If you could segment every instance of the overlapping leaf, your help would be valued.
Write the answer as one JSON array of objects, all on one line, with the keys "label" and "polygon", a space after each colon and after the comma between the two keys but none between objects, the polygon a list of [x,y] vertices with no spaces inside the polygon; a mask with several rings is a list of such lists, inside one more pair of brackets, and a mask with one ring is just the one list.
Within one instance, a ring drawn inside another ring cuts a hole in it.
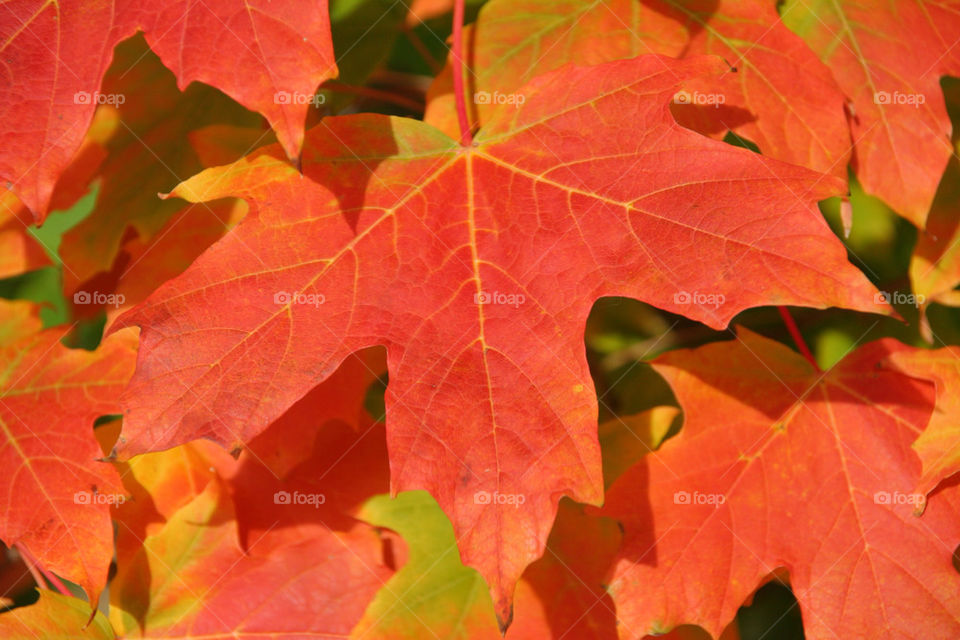
[{"label": "overlapping leaf", "polygon": [[[161,200],[154,198],[146,200],[145,216],[138,222],[137,210],[124,208],[119,215],[106,215],[97,220],[96,212],[66,234],[65,243],[77,241],[77,245],[60,253],[65,263],[64,289],[68,299],[76,296],[78,286],[86,294],[98,293],[105,303],[73,307],[79,315],[93,314],[104,308],[110,322],[125,310],[143,301],[164,282],[180,274],[207,248],[237,224],[247,212],[246,202],[233,200],[166,208],[154,207]],[[213,125],[188,132],[189,143],[203,167],[232,162],[263,143],[265,134],[261,129],[219,125]],[[109,240],[119,238],[122,229],[127,229],[119,253]],[[92,275],[92,270],[106,267],[110,270]],[[134,234],[128,224],[138,231]],[[155,230],[164,221],[163,226]]]},{"label": "overlapping leaf", "polygon": [[85,601],[51,591],[42,590],[38,602],[28,607],[15,609],[0,615],[0,633],[6,640],[36,640],[41,637],[45,640],[113,640],[115,635],[109,622],[102,612],[98,611],[91,621],[91,606]]},{"label": "overlapping leaf", "polygon": [[[369,501],[358,516],[363,520],[398,532],[411,549],[409,559],[393,578],[380,590],[352,634],[353,639],[418,638],[425,635],[448,639],[500,638],[491,601],[479,573],[461,564],[453,531],[434,500],[424,492],[409,492],[390,500],[381,495]],[[586,515],[582,506],[562,500],[544,555],[527,568],[517,588],[514,620],[504,636],[509,640],[576,637],[580,640],[604,640],[617,637],[614,604],[601,587],[621,537],[614,522]],[[606,423],[600,428],[605,484],[625,469],[626,461],[634,462],[658,444],[678,411],[672,407],[658,407],[651,411]]]},{"label": "overlapping leaf", "polygon": [[[69,299],[80,286],[88,292],[113,293],[106,278],[89,282],[93,278],[116,267],[119,276],[139,266],[137,277],[126,279],[148,292],[180,271],[230,226],[229,207],[221,206],[184,207],[182,202],[160,200],[157,195],[208,166],[191,144],[191,137],[208,125],[262,128],[249,145],[234,151],[227,163],[273,140],[260,117],[247,111],[216,89],[197,83],[179,92],[176,78],[149,49],[142,36],[120,44],[104,77],[101,91],[106,95],[124,96],[121,104],[103,108],[111,111],[115,121],[113,133],[100,143],[105,157],[88,180],[99,185],[91,213],[65,234],[59,253],[64,263],[64,290]],[[166,274],[162,268],[154,277],[148,276],[149,264],[162,261],[172,267]],[[78,157],[68,170],[75,171],[90,160]],[[224,144],[218,156],[230,155],[231,149]],[[237,143],[248,142],[244,136],[236,135]]]},{"label": "overlapping leaf", "polygon": [[81,585],[93,599],[105,585],[113,549],[109,507],[123,492],[113,467],[96,460],[103,455],[93,433],[94,420],[99,416],[119,412],[119,395],[133,371],[136,339],[129,331],[118,333],[94,352],[67,349],[58,342],[64,332],[54,329],[43,332],[28,303],[0,302],[0,468],[6,470],[0,479],[5,504],[0,513],[0,536],[7,545],[22,543],[51,570]]},{"label": "overlapping leaf", "polygon": [[[304,121],[317,83],[336,74],[325,0],[174,1],[12,0],[0,8],[6,81],[0,95],[0,278],[47,264],[27,225],[27,203],[39,219],[98,188],[93,211],[61,243],[65,292],[112,293],[121,300],[75,304],[74,316],[106,310],[110,337],[94,352],[67,350],[24,304],[0,302],[0,467],[6,469],[0,537],[96,597],[115,556],[110,625],[85,602],[45,591],[36,605],[0,614],[0,636],[70,638],[475,638],[608,640],[639,637],[697,638],[738,636],[734,614],[770,578],[788,581],[801,604],[807,637],[960,638],[960,455],[959,350],[919,351],[889,340],[865,346],[824,374],[786,347],[743,330],[736,341],[668,354],[655,365],[672,386],[685,414],[681,434],[657,451],[680,414],[669,406],[600,424],[590,371],[613,371],[654,342],[626,346],[619,335],[586,342],[614,347],[588,366],[582,336],[593,303],[604,296],[628,296],[720,329],[749,306],[783,304],[889,312],[819,216],[816,201],[845,193],[849,157],[865,185],[922,229],[910,269],[922,314],[927,303],[960,304],[955,161],[926,214],[950,145],[938,78],[960,70],[960,4],[952,0],[889,3],[745,0],[490,0],[468,35],[467,97],[475,142],[462,146],[447,66],[434,85],[424,122],[371,115],[323,118],[372,87],[328,84],[342,96]],[[450,11],[452,0],[407,6],[387,0],[337,0],[335,44],[346,82],[357,83],[417,45],[415,13],[437,17]],[[618,412],[658,405],[670,394],[662,381],[631,394],[628,376],[602,381]],[[710,334],[647,307],[650,333],[669,332],[658,350]],[[205,81],[267,116],[281,142],[247,156],[269,133],[262,122]],[[389,369],[385,426],[364,409]],[[132,372],[134,334],[127,324],[142,328],[138,373],[122,404],[116,398]],[[718,143],[729,130],[757,143],[762,155]],[[418,92],[422,80],[390,74],[382,77]],[[609,504],[600,514],[567,498],[599,505],[607,487]],[[99,326],[83,321],[80,343]],[[96,460],[113,450],[115,467]]]},{"label": "overlapping leaf", "polygon": [[54,184],[78,148],[98,102],[116,102],[116,96],[97,91],[116,44],[142,30],[150,46],[177,77],[181,89],[197,80],[219,88],[242,104],[267,116],[290,158],[299,155],[305,118],[317,85],[336,74],[326,0],[304,4],[295,0],[215,0],[201,3],[124,0],[113,3],[73,0],[51,3],[40,0],[20,0],[4,3],[0,29],[7,77],[0,98],[0,175],[40,220],[45,215]]},{"label": "overlapping leaf", "polygon": [[[952,133],[954,156],[950,158],[928,215],[925,228],[919,231],[910,262],[909,275],[917,305],[920,309],[921,330],[927,342],[934,342],[935,338],[926,316],[929,305],[935,303],[952,306],[960,306],[960,298],[954,290],[960,280],[960,166],[955,153],[959,132],[955,127]],[[944,82],[943,87],[947,108],[951,116],[951,123],[955,123],[960,116],[960,82]]]},{"label": "overlapping leaf", "polygon": [[784,22],[805,40],[831,70],[841,88],[852,103],[850,123],[854,144],[853,167],[866,192],[879,197],[921,229],[924,225],[938,185],[951,153],[951,126],[940,85],[941,75],[960,75],[960,59],[956,44],[960,37],[960,4],[952,0],[921,0],[914,2],[889,2],[882,5],[861,0],[789,0],[780,8]]},{"label": "overlapping leaf", "polygon": [[636,636],[690,621],[717,635],[759,583],[780,567],[785,567],[803,613],[805,632],[808,638],[861,637],[866,629],[873,638],[955,637],[960,631],[960,577],[950,561],[960,536],[956,487],[932,495],[921,518],[924,495],[915,493],[921,464],[910,446],[927,423],[933,408],[933,385],[881,366],[890,353],[907,348],[889,339],[863,347],[825,374],[816,373],[804,359],[780,344],[743,330],[736,340],[668,354],[654,364],[672,386],[686,417],[681,434],[619,478],[608,495],[607,513],[622,520],[626,536],[611,588],[619,615]]},{"label": "overlapping leaf", "polygon": [[679,121],[701,131],[721,135],[730,130],[753,141],[764,154],[820,171],[845,180],[850,153],[850,135],[843,109],[844,97],[826,65],[822,64],[804,43],[787,29],[778,18],[773,3],[763,0],[674,0],[662,4],[682,16],[685,26],[691,35],[685,55],[707,53],[723,57],[735,70],[716,81],[691,83],[676,99]]},{"label": "overlapping leaf", "polygon": [[373,599],[350,638],[375,640],[432,637],[448,640],[492,640],[503,637],[509,640],[534,640],[570,638],[581,640],[611,640],[617,637],[613,603],[600,585],[621,537],[614,521],[585,515],[582,506],[563,500],[543,558],[529,566],[517,588],[514,621],[501,637],[491,600],[479,573],[460,564],[453,530],[434,500],[423,492],[409,492],[392,499],[382,495],[368,501],[360,515],[366,521],[398,531],[410,547],[409,559]]},{"label": "overlapping leaf", "polygon": [[952,306],[960,306],[960,297],[954,289],[960,281],[960,163],[953,157],[948,165],[928,218],[925,229],[919,233],[910,264],[910,279],[921,313],[922,327],[929,342],[935,340],[925,316],[929,304],[936,303]]},{"label": "overlapping leaf", "polygon": [[[516,91],[534,77],[569,63],[589,65],[654,53],[679,57],[687,43],[688,35],[676,14],[659,12],[647,4],[632,0],[614,0],[610,2],[593,2],[586,0],[534,0],[515,2],[492,0],[480,11],[477,21],[464,31],[471,72],[467,75],[468,105],[473,126],[484,126],[497,111],[515,110],[518,95]],[[424,120],[455,138],[459,138],[458,123],[454,105],[452,68],[449,62],[430,88]]]},{"label": "overlapping leaf", "polygon": [[403,493],[393,499],[388,496],[377,496],[364,505],[360,515],[367,522],[393,530],[403,537],[409,548],[408,560],[373,598],[351,634],[355,640],[392,640],[434,637],[452,640],[495,640],[501,637],[488,590],[479,573],[461,565],[454,534],[449,522],[428,494],[418,491]]},{"label": "overlapping leaf", "polygon": [[[532,0],[492,0],[483,8],[473,29],[468,84],[476,122],[485,123],[498,111],[515,109],[518,88],[532,77],[570,62],[592,64],[654,52],[674,56],[711,54],[723,57],[733,69],[720,77],[692,80],[677,95],[674,111],[680,122],[702,132],[720,136],[731,130],[754,141],[765,154],[845,179],[850,147],[849,130],[843,113],[843,96],[827,68],[804,43],[781,23],[772,3],[762,0],[655,0],[615,0],[611,2]],[[458,125],[452,109],[452,78],[449,64],[432,88],[425,118],[452,136]]]},{"label": "overlapping leaf", "polygon": [[960,402],[956,394],[960,384],[960,350],[956,347],[946,347],[938,350],[903,350],[892,355],[890,361],[898,369],[910,375],[932,381],[936,384],[937,396],[936,406],[927,427],[913,445],[923,464],[923,470],[916,489],[924,493],[931,491],[943,480],[960,471]]},{"label": "overlapping leaf", "polygon": [[[143,327],[138,375],[128,391],[123,456],[204,436],[228,445],[251,439],[358,348],[379,344],[387,346],[390,379],[387,400],[393,491],[426,487],[451,517],[467,564],[478,568],[491,585],[502,620],[508,619],[513,585],[527,564],[541,554],[560,494],[599,503],[602,491],[596,432],[596,403],[580,337],[592,302],[603,295],[629,295],[721,328],[743,308],[764,304],[838,305],[876,312],[871,286],[851,265],[812,203],[841,187],[828,177],[703,138],[676,125],[667,108],[679,81],[722,68],[709,58],[678,62],[652,56],[594,67],[570,68],[542,77],[524,88],[528,101],[517,112],[489,122],[474,147],[464,148],[423,122],[367,115],[332,118],[312,130],[300,173],[284,161],[279,148],[267,149],[230,166],[205,172],[178,187],[174,194],[199,202],[234,195],[246,198],[255,212],[181,276],[163,287],[125,321]],[[526,496],[525,508],[482,503],[476,496]]]},{"label": "overlapping leaf", "polygon": [[391,572],[380,563],[380,541],[369,528],[358,525],[357,530],[344,534],[330,532],[291,544],[277,544],[266,534],[245,553],[238,545],[231,501],[220,479],[214,479],[190,502],[171,516],[159,531],[143,540],[142,550],[125,565],[120,565],[111,589],[113,623],[128,637],[164,637],[244,638],[256,640],[271,638],[342,638],[363,612],[363,607]]},{"label": "overlapping leaf", "polygon": [[[124,481],[133,498],[117,509],[117,576],[111,587],[112,619],[116,628],[129,636],[157,637],[266,638],[344,638],[393,571],[396,556],[404,557],[403,543],[390,532],[378,532],[350,516],[371,496],[387,490],[387,462],[382,424],[358,432],[336,417],[355,415],[362,405],[362,395],[349,393],[337,404],[326,406],[335,385],[355,378],[354,366],[376,362],[377,351],[356,359],[299,403],[314,409],[311,416],[304,406],[283,416],[257,440],[259,453],[267,453],[272,443],[276,451],[268,461],[260,461],[254,451],[245,451],[235,459],[213,442],[198,441],[162,452],[135,457],[124,465]],[[271,469],[290,465],[294,466],[279,479]],[[296,464],[295,449],[300,449],[301,463]]]}]

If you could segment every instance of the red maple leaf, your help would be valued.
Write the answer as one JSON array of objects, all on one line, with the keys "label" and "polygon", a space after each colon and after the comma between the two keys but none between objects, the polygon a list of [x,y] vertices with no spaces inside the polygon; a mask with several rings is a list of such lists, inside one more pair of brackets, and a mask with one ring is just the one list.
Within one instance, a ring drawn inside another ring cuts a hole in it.
[{"label": "red maple leaf", "polygon": [[322,81],[336,75],[326,0],[308,3],[291,0],[208,0],[199,4],[182,0],[159,3],[142,0],[118,2],[17,0],[4,3],[0,30],[7,76],[0,97],[0,176],[41,222],[46,214],[54,184],[79,147],[97,104],[118,104],[126,96],[97,91],[116,44],[142,30],[150,46],[177,77],[181,90],[195,80],[220,88],[243,105],[266,115],[290,158],[299,155],[309,100]]},{"label": "red maple leaf", "polygon": [[[53,199],[66,201],[63,192],[97,190],[91,211],[65,233],[58,251],[64,265],[64,293],[69,300],[77,290],[113,292],[105,275],[114,268],[113,280],[126,277],[125,303],[129,306],[144,299],[158,285],[181,271],[230,226],[229,205],[202,205],[198,208],[185,207],[182,202],[158,199],[157,193],[169,191],[181,181],[207,167],[234,161],[257,147],[274,141],[262,118],[245,110],[219,91],[201,83],[192,83],[185,92],[178,91],[176,78],[149,49],[143,37],[136,37],[119,44],[101,85],[102,93],[125,96],[122,105],[106,105],[97,111],[96,123],[87,134],[84,144],[97,147],[103,156],[78,191],[76,181],[58,180]],[[194,137],[206,137],[199,143],[212,146],[205,127],[230,124],[246,125],[227,141],[221,139],[221,156],[246,140],[241,134],[260,125],[257,136],[223,162],[204,163],[201,156],[210,149],[194,150]],[[74,158],[65,175],[79,173],[93,162],[82,156]],[[78,311],[90,313],[100,307],[88,305]]]},{"label": "red maple leaf", "polygon": [[367,114],[328,119],[309,133],[301,173],[287,163],[280,147],[269,148],[226,167],[206,171],[178,187],[174,194],[197,202],[238,195],[250,201],[252,211],[240,225],[124,320],[142,327],[138,372],[127,393],[124,455],[165,448],[201,436],[232,446],[250,440],[354,351],[377,343],[387,347],[390,383],[386,396],[393,491],[426,487],[452,519],[465,563],[478,568],[490,584],[501,621],[509,620],[512,588],[526,565],[541,554],[561,495],[596,504],[603,496],[596,428],[597,406],[581,340],[590,306],[599,296],[628,295],[720,328],[746,307],[766,304],[833,305],[876,311],[871,284],[847,262],[842,244],[831,234],[813,203],[842,188],[838,180],[702,137],[675,124],[668,106],[681,81],[724,68],[716,59],[675,60],[651,56],[590,67],[567,67],[524,86],[525,105],[488,123],[468,149],[422,122]]},{"label": "red maple leaf", "polygon": [[681,433],[619,478],[608,493],[604,513],[621,519],[626,534],[611,586],[619,617],[633,633],[662,632],[684,622],[701,625],[716,637],[756,587],[783,566],[802,610],[806,635],[813,639],[861,637],[867,629],[871,638],[947,638],[960,636],[960,591],[951,559],[960,537],[960,504],[955,487],[931,498],[922,518],[925,497],[915,489],[920,475],[920,461],[910,446],[926,424],[933,407],[933,385],[878,366],[891,352],[907,348],[890,339],[863,346],[824,375],[783,345],[741,329],[736,340],[666,354],[653,365],[669,382],[686,416]]},{"label": "red maple leaf", "polygon": [[916,488],[925,493],[931,491],[942,481],[960,471],[960,406],[956,391],[960,382],[960,347],[946,347],[936,350],[908,349],[892,354],[889,365],[909,375],[934,382],[937,390],[936,407],[924,432],[913,445],[924,467]]},{"label": "red maple leaf", "polygon": [[[381,541],[372,527],[356,522],[345,531],[320,530],[292,540],[273,531],[259,535],[245,551],[240,545],[229,484],[212,471],[204,483],[183,485],[180,507],[167,502],[164,517],[158,520],[152,500],[132,501],[118,508],[118,572],[110,587],[115,623],[125,637],[202,637],[214,640],[242,637],[257,640],[276,638],[344,638],[362,615],[367,603],[393,572],[381,562]],[[205,459],[202,449],[188,444],[183,449],[141,458],[137,480],[143,479],[146,471],[159,471],[166,480],[201,476],[204,470],[195,468]],[[249,495],[243,498],[250,503],[257,497]]]},{"label": "red maple leaf", "polygon": [[801,36],[828,66],[852,105],[849,118],[854,146],[852,165],[865,191],[878,196],[921,229],[952,151],[950,141],[951,125],[940,84],[941,75],[960,75],[960,54],[956,45],[960,37],[960,4],[952,0],[924,0],[888,3],[880,7],[854,0],[809,3],[804,0],[790,0],[781,9],[784,23]]},{"label": "red maple leaf", "polygon": [[9,545],[21,543],[52,571],[83,586],[93,602],[105,584],[113,550],[110,505],[122,499],[123,491],[116,473],[110,465],[97,461],[103,454],[94,436],[94,421],[98,416],[119,412],[119,396],[133,371],[136,338],[128,331],[115,335],[94,352],[68,349],[59,343],[64,332],[58,328],[40,332],[40,321],[34,317],[30,303],[0,302],[0,449],[0,491],[5,497],[0,514],[0,537]]},{"label": "red maple leaf", "polygon": [[359,429],[365,384],[354,384],[338,399],[333,394],[347,383],[368,381],[382,356],[380,350],[369,350],[351,359],[252,442],[258,444],[233,457],[213,442],[197,441],[167,451],[139,456],[118,466],[132,498],[117,509],[117,575],[111,585],[113,620],[124,634],[166,638],[199,634],[209,638],[344,637],[361,617],[366,606],[405,556],[405,546],[392,532],[377,530],[352,516],[368,498],[388,491],[388,464],[382,424],[369,422]]},{"label": "red maple leaf", "polygon": [[[472,72],[467,77],[473,120],[484,124],[498,111],[515,109],[510,97],[529,79],[566,63],[593,64],[650,53],[681,57],[709,54],[720,56],[732,67],[723,75],[692,80],[675,96],[673,111],[682,125],[720,137],[731,130],[753,141],[764,154],[846,180],[851,145],[849,129],[843,111],[844,97],[828,69],[800,38],[783,25],[773,4],[764,0],[643,0],[610,0],[598,6],[578,0],[492,0],[485,4],[469,32]],[[430,88],[425,120],[455,137],[457,128],[452,91],[453,64],[449,62]]]}]

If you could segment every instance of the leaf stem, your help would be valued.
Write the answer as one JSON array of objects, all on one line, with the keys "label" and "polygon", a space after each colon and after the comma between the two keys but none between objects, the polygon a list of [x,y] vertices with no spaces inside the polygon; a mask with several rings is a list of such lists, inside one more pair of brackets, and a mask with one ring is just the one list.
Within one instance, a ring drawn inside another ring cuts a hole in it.
[{"label": "leaf stem", "polygon": [[21,542],[14,545],[27,565],[37,582],[38,586],[43,586],[43,580],[37,580],[37,571],[53,586],[55,590],[64,595],[70,596],[71,594],[69,590],[63,582],[54,574],[45,568],[33,554]]},{"label": "leaf stem", "polygon": [[822,371],[818,365],[811,351],[807,345],[796,323],[785,306],[778,306],[777,308],[790,334],[798,349],[803,356],[814,368],[816,372],[821,373]]},{"label": "leaf stem", "polygon": [[465,146],[471,146],[473,141],[467,114],[464,78],[466,67],[463,57],[463,29],[465,0],[455,0],[453,22],[453,72],[454,90],[459,126],[461,133],[461,144]]}]

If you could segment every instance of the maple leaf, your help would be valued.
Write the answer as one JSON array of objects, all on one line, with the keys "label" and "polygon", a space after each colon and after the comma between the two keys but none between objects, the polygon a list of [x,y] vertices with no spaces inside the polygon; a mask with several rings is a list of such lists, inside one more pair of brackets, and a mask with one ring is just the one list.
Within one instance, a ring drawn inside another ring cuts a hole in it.
[{"label": "maple leaf", "polygon": [[[225,164],[245,155],[258,145],[274,141],[260,116],[250,113],[217,90],[196,82],[180,93],[175,77],[149,49],[145,40],[139,36],[117,45],[112,63],[103,77],[101,94],[125,96],[121,105],[105,105],[99,111],[109,111],[113,121],[111,134],[92,132],[87,138],[96,136],[104,156],[95,170],[87,176],[88,184],[97,183],[96,197],[89,215],[65,233],[59,250],[64,266],[64,291],[68,299],[97,274],[111,270],[122,248],[128,256],[122,265],[124,270],[137,266],[144,255],[160,261],[175,242],[179,247],[177,254],[192,253],[180,271],[209,244],[222,235],[229,226],[222,206],[184,207],[184,202],[159,200],[156,193],[170,191],[177,183],[207,167],[190,144],[192,134],[213,124],[228,124],[253,129],[260,125],[259,135],[242,149],[224,148],[215,158]],[[164,280],[143,277],[145,268],[136,276],[138,286],[149,292]],[[188,223],[170,224],[183,211],[189,211]],[[71,164],[68,171],[90,160],[80,157]],[[177,260],[168,257],[167,263],[179,264]],[[246,138],[237,136],[237,142],[249,142]],[[53,196],[64,186],[60,181]],[[168,245],[153,247],[154,241]],[[101,294],[111,290],[99,287]],[[135,241],[139,246],[127,247]]]},{"label": "maple leaf", "polygon": [[143,541],[161,531],[168,521],[192,501],[213,481],[218,479],[218,467],[236,463],[221,447],[212,442],[198,441],[160,453],[138,456],[127,462],[114,462],[129,498],[117,507],[114,520],[118,523],[115,545],[117,565],[125,567],[132,564],[143,551]]},{"label": "maple leaf", "polygon": [[[208,170],[178,187],[173,194],[196,202],[237,195],[249,200],[252,211],[239,226],[121,322],[143,327],[138,372],[126,396],[124,457],[205,436],[232,447],[251,439],[354,351],[377,343],[387,347],[390,383],[386,396],[393,491],[426,487],[451,516],[466,565],[477,567],[490,583],[502,622],[509,620],[511,589],[527,564],[541,554],[560,495],[595,504],[602,498],[596,402],[581,340],[592,301],[607,295],[631,296],[721,328],[743,308],[764,304],[835,305],[873,311],[872,287],[849,262],[812,203],[840,188],[831,178],[705,138],[676,125],[667,107],[679,81],[723,67],[716,59],[673,60],[653,56],[592,67],[569,67],[534,81],[524,89],[527,101],[515,114],[488,123],[468,149],[422,122],[367,114],[328,119],[311,131],[300,174],[272,147],[227,167]],[[525,501],[525,506],[482,502],[483,495]]]},{"label": "maple leaf", "polygon": [[[471,72],[466,77],[468,89],[467,103],[471,122],[482,127],[499,111],[516,111],[516,96],[507,104],[506,99],[533,78],[569,63],[591,65],[652,53],[680,57],[688,40],[688,34],[676,16],[653,9],[648,3],[635,0],[612,0],[602,3],[579,0],[528,0],[509,2],[491,0],[480,10],[476,22],[463,28]],[[424,120],[456,139],[460,136],[453,94],[453,66],[449,58],[447,63],[428,90]],[[503,102],[498,102],[497,93],[503,94]]]},{"label": "maple leaf", "polygon": [[0,515],[0,536],[7,545],[23,543],[47,568],[83,586],[93,602],[106,582],[108,569],[113,554],[112,531],[109,512],[111,499],[123,491],[113,467],[96,460],[103,455],[92,431],[96,417],[119,412],[119,396],[133,371],[136,340],[131,331],[119,332],[93,352],[67,349],[58,342],[65,332],[58,329],[42,331],[29,303],[0,301],[0,428],[0,467],[8,471],[3,475],[2,490],[7,499]]},{"label": "maple leaf", "polygon": [[[489,593],[479,573],[462,565],[457,550],[457,542],[450,523],[431,496],[423,491],[401,492],[395,499],[385,495],[371,498],[362,508],[358,517],[371,524],[391,529],[401,535],[410,550],[407,561],[374,596],[349,637],[357,640],[386,640],[427,637],[496,640],[501,638]],[[507,637],[514,638],[512,627]]]},{"label": "maple leaf", "polygon": [[409,547],[409,559],[378,592],[350,636],[356,640],[430,637],[449,638],[528,640],[569,637],[581,640],[611,640],[616,638],[614,607],[600,583],[615,553],[621,535],[614,520],[584,515],[582,505],[562,500],[544,556],[529,566],[516,590],[516,618],[503,635],[498,628],[492,601],[479,573],[461,564],[453,529],[434,499],[424,491],[411,491],[395,497],[376,496],[366,503],[358,517],[369,523],[398,532]]},{"label": "maple leaf", "polygon": [[[674,112],[683,126],[721,137],[729,130],[752,140],[767,155],[832,175],[845,181],[850,151],[849,129],[843,111],[844,98],[829,70],[801,40],[781,23],[773,4],[765,0],[683,1],[615,0],[600,3],[571,0],[493,0],[485,5],[468,37],[472,40],[469,81],[472,85],[468,99],[479,123],[486,123],[497,111],[514,111],[517,89],[531,78],[569,62],[592,64],[653,52],[681,58],[711,53],[722,57],[734,68],[721,76],[690,81],[675,96]],[[455,137],[458,126],[452,106],[452,67],[450,63],[430,88],[425,120]]]},{"label": "maple leaf", "polygon": [[5,18],[0,25],[0,38],[5,42],[4,59],[9,74],[0,98],[0,175],[41,222],[57,179],[78,148],[98,102],[117,104],[123,97],[97,92],[116,44],[140,31],[164,64],[174,72],[182,89],[195,80],[217,87],[248,108],[265,114],[290,158],[299,155],[310,98],[321,81],[336,75],[326,0],[306,4],[297,0],[215,0],[202,3],[130,1],[120,3],[68,0],[52,3],[39,0],[27,0],[4,4]]},{"label": "maple leaf", "polygon": [[[191,637],[267,639],[279,636],[291,638],[344,637],[362,614],[365,606],[393,572],[383,558],[382,546],[391,538],[354,519],[342,517],[346,502],[332,493],[336,491],[365,492],[363,499],[386,488],[386,456],[382,435],[368,439],[379,452],[379,464],[372,465],[358,434],[347,427],[354,440],[343,438],[336,422],[328,422],[319,430],[316,454],[301,466],[314,470],[321,480],[333,469],[326,483],[305,484],[277,479],[248,451],[235,459],[213,442],[198,441],[162,452],[138,456],[121,465],[124,483],[133,498],[117,507],[117,576],[111,584],[111,621],[127,637]],[[282,491],[295,488],[329,498],[301,509],[296,500],[277,500]],[[271,427],[292,436],[289,415]],[[323,460],[340,459],[344,464],[324,468]],[[288,449],[303,444],[289,437]],[[269,524],[259,529],[256,522],[268,520]],[[309,432],[309,423],[303,422],[301,429]],[[313,406],[322,413],[321,403]]]},{"label": "maple leaf", "polygon": [[[366,499],[388,490],[389,472],[383,426],[361,416],[367,384],[385,364],[381,349],[371,349],[351,356],[333,375],[299,401],[234,457],[213,442],[200,440],[159,453],[137,456],[118,465],[131,500],[120,508],[124,526],[117,538],[117,558],[122,565],[142,551],[142,542],[194,498],[213,480],[222,477],[232,498],[236,533],[242,546],[251,547],[268,532],[276,545],[282,540],[298,543],[309,537],[353,529],[358,520],[352,516]],[[275,497],[280,493],[324,496],[322,501],[277,503]]]},{"label": "maple leaf", "polygon": [[[104,309],[107,315],[107,327],[121,313],[144,300],[163,283],[181,273],[207,248],[237,224],[248,211],[244,201],[224,200],[216,202],[170,208],[161,213],[160,221],[171,215],[158,231],[152,229],[159,222],[150,218],[161,210],[150,207],[143,225],[137,224],[137,216],[131,208],[105,215],[95,222],[96,212],[66,233],[61,246],[61,256],[64,261],[64,288],[67,298],[74,300],[73,310],[76,316],[92,316]],[[190,143],[204,167],[233,161],[263,142],[263,130],[222,125],[212,125],[187,132]],[[121,229],[128,229],[119,252],[109,239],[118,239]],[[105,304],[96,304],[89,296],[94,291]],[[85,295],[89,303],[77,305],[78,294]],[[140,228],[137,233],[131,234],[127,224]],[[111,270],[91,275],[93,271],[105,267]]]},{"label": "maple leaf", "polygon": [[936,407],[926,428],[913,445],[923,464],[923,472],[917,484],[916,490],[925,493],[930,492],[943,480],[960,471],[960,405],[956,392],[960,378],[960,347],[948,347],[936,350],[911,349],[898,351],[890,356],[889,361],[897,369],[909,375],[934,382],[937,389]]},{"label": "maple leaf", "polygon": [[784,23],[804,39],[831,69],[840,87],[852,103],[850,125],[854,143],[853,167],[866,193],[878,196],[918,227],[923,228],[939,182],[951,154],[951,126],[940,85],[941,75],[960,75],[960,58],[955,45],[960,37],[960,5],[949,0],[886,3],[882,8],[855,0],[790,0],[780,8]]},{"label": "maple leaf", "polygon": [[47,640],[112,640],[116,637],[109,622],[102,612],[97,609],[91,621],[90,604],[83,600],[41,588],[39,592],[39,601],[29,606],[16,608],[0,614],[0,635],[7,640],[36,640],[40,638]]},{"label": "maple leaf", "polygon": [[[108,154],[105,146],[120,125],[118,120],[116,108],[110,104],[97,109],[82,141],[71,162],[59,175],[49,201],[49,209],[53,211],[70,209],[90,190],[91,184]],[[8,184],[0,193],[0,209],[6,213],[14,215],[23,221],[24,227],[34,223],[35,218],[12,190]]]},{"label": "maple leaf", "polygon": [[[361,616],[365,605],[392,572],[380,563],[380,540],[368,526],[360,525],[348,533],[327,532],[293,544],[277,543],[269,536],[263,536],[246,553],[237,545],[237,529],[227,488],[219,478],[213,478],[191,501],[171,515],[159,530],[144,539],[138,554],[119,566],[111,588],[111,622],[127,637],[201,637],[213,639],[243,638],[253,640],[273,638],[342,638]],[[137,520],[136,506],[119,517],[121,528],[127,526],[127,519]]]},{"label": "maple leaf", "polygon": [[[398,532],[410,548],[409,560],[376,595],[350,636],[358,640],[431,635],[442,638],[501,638],[491,601],[478,572],[461,564],[452,527],[432,497],[423,491],[410,491],[391,499],[380,495],[369,500],[358,514],[360,520]],[[562,500],[543,556],[528,567],[517,586],[514,620],[504,636],[509,640],[538,640],[545,637],[570,637],[601,640],[616,637],[613,604],[600,586],[611,564],[621,536],[612,520],[585,515],[581,505]],[[664,406],[637,415],[609,421],[600,427],[605,483],[659,443],[678,412],[677,408]]]},{"label": "maple leaf", "polygon": [[604,513],[620,519],[626,532],[611,587],[619,616],[634,634],[663,631],[683,622],[698,624],[716,636],[754,589],[780,566],[786,567],[803,615],[808,638],[859,637],[865,628],[876,638],[956,637],[960,631],[960,591],[951,558],[960,534],[956,489],[931,496],[922,519],[915,515],[925,499],[915,491],[921,465],[910,446],[925,425],[933,407],[933,385],[878,366],[888,355],[906,347],[889,339],[863,346],[825,374],[817,373],[806,360],[783,345],[741,329],[737,340],[669,353],[653,363],[672,386],[686,418],[680,434],[621,476],[608,493]]},{"label": "maple leaf", "polygon": [[819,61],[802,40],[789,31],[779,19],[774,4],[763,0],[711,0],[696,2],[682,1],[662,2],[663,7],[681,14],[691,37],[684,54],[712,54],[722,56],[736,70],[712,81],[696,80],[675,97],[678,121],[702,132],[723,135],[729,130],[749,139],[765,154],[846,180],[851,147],[849,130],[843,109],[845,98],[827,66]]},{"label": "maple leaf", "polygon": [[960,306],[960,296],[954,288],[960,283],[960,227],[958,215],[960,211],[960,165],[956,158],[951,158],[926,222],[926,227],[918,235],[909,266],[910,281],[915,295],[914,299],[921,312],[921,330],[927,340],[932,342],[934,337],[926,317],[926,311],[930,304],[937,303],[952,306]]}]

